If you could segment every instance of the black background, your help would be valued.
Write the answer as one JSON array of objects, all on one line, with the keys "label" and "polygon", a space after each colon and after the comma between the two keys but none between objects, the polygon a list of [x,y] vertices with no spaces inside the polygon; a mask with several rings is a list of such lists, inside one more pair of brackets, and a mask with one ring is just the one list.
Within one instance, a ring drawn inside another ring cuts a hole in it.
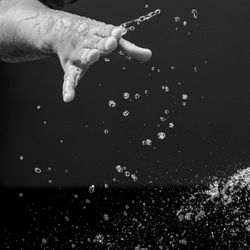
[{"label": "black background", "polygon": [[[1,222],[7,229],[2,244],[15,246],[21,237],[25,238],[26,249],[40,249],[41,238],[49,234],[53,240],[58,236],[63,247],[58,247],[56,242],[53,249],[70,249],[70,239],[90,236],[94,238],[97,232],[106,232],[110,229],[100,222],[99,218],[107,211],[120,218],[125,205],[133,199],[138,201],[138,207],[133,207],[133,213],[143,216],[141,203],[156,200],[154,211],[150,211],[148,235],[143,232],[139,238],[148,240],[158,231],[150,232],[156,228],[162,233],[167,228],[181,237],[183,225],[178,229],[174,211],[182,204],[182,188],[203,184],[213,176],[226,177],[249,165],[250,137],[249,133],[250,123],[250,70],[249,66],[250,54],[250,32],[250,2],[245,0],[237,1],[122,1],[86,0],[67,7],[68,11],[117,25],[158,8],[162,11],[160,15],[137,27],[135,31],[127,34],[126,38],[139,45],[150,48],[153,52],[153,58],[147,64],[132,64],[112,55],[109,63],[102,59],[91,67],[78,86],[76,98],[71,104],[64,104],[61,95],[63,72],[58,62],[54,59],[15,64],[1,63],[1,84],[2,88],[1,109],[2,124],[1,135],[2,140],[0,180],[2,187],[2,197],[4,212],[1,217]],[[197,245],[211,240],[208,236],[214,228],[218,241],[213,241],[216,250],[222,244],[229,244],[232,238],[226,230],[227,210],[220,210],[203,222],[187,225],[189,240]],[[91,208],[83,212],[82,207],[89,195],[87,187],[91,184],[102,186],[108,182],[110,189],[101,189],[91,196]],[[136,183],[115,171],[116,164],[126,165],[131,174],[137,170],[139,179]],[[174,128],[168,128],[168,123],[161,123],[159,118],[164,115],[164,109],[171,110],[168,121],[174,123]],[[172,187],[162,192],[152,192],[147,189],[151,185]],[[62,231],[58,229],[57,233],[49,233],[58,222],[63,224]],[[152,139],[153,143],[150,147],[143,146],[141,141],[148,138]],[[161,131],[166,132],[166,140],[157,139],[156,134]],[[187,106],[182,107],[182,97],[183,93],[188,94]],[[160,87],[166,83],[171,90],[166,94]],[[107,105],[112,98],[118,105],[112,109]],[[129,91],[132,101],[122,99],[124,93]],[[192,9],[198,10],[198,19],[193,19]],[[133,223],[128,220],[122,219],[128,229]],[[130,110],[130,115],[126,118],[121,114],[125,110]],[[143,186],[143,189],[129,189],[130,185]],[[64,214],[71,218],[69,226],[64,220]],[[35,166],[41,168],[42,172],[38,175],[34,170]],[[115,249],[134,249],[129,246],[122,248],[122,243]],[[139,92],[141,97],[138,101],[132,97]],[[79,194],[79,198],[74,200],[71,192]],[[181,17],[181,21],[177,23],[173,19],[177,16]],[[236,244],[242,242],[238,235],[235,239]],[[72,225],[78,225],[81,230],[72,229]],[[105,129],[109,130],[109,134],[104,134]],[[183,26],[183,21],[187,21],[187,26]],[[53,192],[46,188],[56,188]],[[136,241],[130,240],[133,247]],[[149,4],[149,8],[144,8],[145,4]],[[167,243],[173,238],[166,238]],[[42,187],[40,191],[34,187]],[[148,89],[148,95],[143,94]],[[236,247],[230,249],[245,249]],[[42,106],[38,111],[37,105]],[[85,247],[81,249],[95,249]],[[24,198],[20,197],[20,191]]]}]

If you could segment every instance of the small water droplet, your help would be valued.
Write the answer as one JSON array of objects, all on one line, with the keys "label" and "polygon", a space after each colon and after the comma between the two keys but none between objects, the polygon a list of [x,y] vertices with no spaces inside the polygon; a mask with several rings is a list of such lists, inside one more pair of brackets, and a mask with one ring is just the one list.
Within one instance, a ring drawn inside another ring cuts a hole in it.
[{"label": "small water droplet", "polygon": [[92,184],[89,188],[89,193],[94,193],[95,189],[95,186],[93,185]]},{"label": "small water droplet", "polygon": [[170,122],[169,124],[169,128],[173,128],[174,127],[174,123]]},{"label": "small water droplet", "polygon": [[179,22],[180,21],[180,17],[175,17],[174,20],[175,22]]},{"label": "small water droplet", "polygon": [[142,141],[142,145],[151,146],[152,144],[152,140],[151,139],[147,139]]},{"label": "small water droplet", "polygon": [[186,26],[187,25],[187,21],[184,21],[183,24],[183,26]]},{"label": "small water droplet", "polygon": [[197,19],[198,17],[198,11],[196,9],[192,9],[191,13],[192,13],[194,18]]},{"label": "small water droplet", "polygon": [[126,93],[123,93],[123,98],[125,99],[129,99],[129,95],[130,96],[128,92],[124,92]]},{"label": "small water droplet", "polygon": [[21,161],[22,159],[23,161],[24,157],[22,155],[19,157]]},{"label": "small water droplet", "polygon": [[42,240],[42,244],[46,244],[47,243],[47,239],[43,238]]},{"label": "small water droplet", "polygon": [[123,169],[121,165],[117,165],[116,168],[117,172],[122,173],[123,171]]},{"label": "small water droplet", "polygon": [[104,238],[103,234],[97,234],[95,237],[94,242],[96,242],[102,244],[104,240]]},{"label": "small water droplet", "polygon": [[123,117],[124,115],[125,117],[129,115],[129,111],[127,110],[126,109],[123,113]]},{"label": "small water droplet", "polygon": [[138,179],[138,177],[134,174],[132,174],[131,177],[134,182],[136,182]]},{"label": "small water droplet", "polygon": [[135,99],[139,99],[140,98],[140,94],[138,93],[136,94],[135,95]]},{"label": "small water droplet", "polygon": [[109,221],[109,215],[108,214],[104,214],[103,217],[104,221]]},{"label": "small water droplet", "polygon": [[106,58],[108,57],[104,58],[105,63],[106,62],[110,62],[110,58]]},{"label": "small water droplet", "polygon": [[163,132],[159,132],[157,135],[158,139],[163,140],[166,136],[167,135]]},{"label": "small water droplet", "polygon": [[160,117],[161,122],[166,122],[167,119],[164,117]]},{"label": "small water droplet", "polygon": [[187,100],[188,99],[188,95],[187,94],[183,94],[182,97],[183,100]]},{"label": "small water droplet", "polygon": [[164,92],[169,92],[170,90],[168,86],[162,86],[162,90],[166,91]]},{"label": "small water droplet", "polygon": [[116,107],[116,102],[114,100],[110,100],[108,103],[109,107],[113,108]]},{"label": "small water droplet", "polygon": [[130,172],[129,171],[125,171],[125,173],[124,173],[126,177],[129,177],[130,176]]},{"label": "small water droplet", "polygon": [[37,167],[33,170],[38,174],[42,173],[41,172],[41,169]]}]

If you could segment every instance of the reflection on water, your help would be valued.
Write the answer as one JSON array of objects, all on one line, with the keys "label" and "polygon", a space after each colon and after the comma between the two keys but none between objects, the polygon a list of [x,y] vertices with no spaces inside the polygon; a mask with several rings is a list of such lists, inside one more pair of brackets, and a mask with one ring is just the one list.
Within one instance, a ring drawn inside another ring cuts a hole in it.
[{"label": "reflection on water", "polygon": [[[11,208],[12,220],[6,222],[0,245],[2,249],[29,249],[33,246],[37,249],[135,249],[139,250],[158,249],[248,249],[249,245],[248,237],[250,232],[249,196],[250,186],[250,168],[246,168],[223,180],[215,178],[205,187],[188,188],[164,187],[149,186],[145,188],[134,188],[114,189],[105,184],[105,188],[97,188],[93,185],[89,187],[89,194],[83,189],[71,191],[25,191],[21,193],[13,191],[8,194],[9,203],[18,203],[21,210],[14,212],[16,208]],[[128,172],[121,166],[117,164],[116,169],[120,174]]]}]

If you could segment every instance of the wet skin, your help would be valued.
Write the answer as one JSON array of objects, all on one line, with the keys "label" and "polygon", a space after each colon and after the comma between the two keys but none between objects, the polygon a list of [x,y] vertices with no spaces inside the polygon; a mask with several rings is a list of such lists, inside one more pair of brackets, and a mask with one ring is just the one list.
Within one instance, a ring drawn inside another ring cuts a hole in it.
[{"label": "wet skin", "polygon": [[124,39],[123,36],[126,32],[122,27],[108,24],[80,16],[57,10],[53,10],[48,8],[36,0],[0,0],[0,58],[5,61],[10,62],[33,60],[55,55],[59,60],[64,71],[63,94],[63,98],[64,102],[69,102],[73,100],[75,95],[75,89],[79,81],[84,75],[88,68],[94,63],[98,61],[100,57],[111,53],[115,54],[119,51],[123,51],[126,59],[138,62],[145,62],[149,60],[152,54],[150,50],[139,47]]}]

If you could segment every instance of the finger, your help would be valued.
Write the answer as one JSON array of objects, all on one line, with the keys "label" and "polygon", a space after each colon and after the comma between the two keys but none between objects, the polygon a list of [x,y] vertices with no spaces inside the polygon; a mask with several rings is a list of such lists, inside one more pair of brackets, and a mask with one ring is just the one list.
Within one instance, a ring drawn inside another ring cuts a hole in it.
[{"label": "finger", "polygon": [[109,53],[116,49],[117,47],[117,41],[115,38],[111,36],[106,38],[103,38],[93,35],[91,36],[83,42],[82,46],[89,49],[97,49],[104,53]]},{"label": "finger", "polygon": [[131,60],[139,62],[145,62],[149,60],[151,58],[152,54],[151,50],[139,47],[126,40],[122,38],[121,38],[119,42],[119,45],[121,49],[125,54],[128,58],[131,58]]},{"label": "finger", "polygon": [[100,51],[97,49],[83,49],[80,54],[80,58],[81,66],[84,74],[86,72],[89,66],[99,60],[100,56]]},{"label": "finger", "polygon": [[65,73],[64,77],[63,90],[63,101],[69,103],[67,102],[71,102],[74,99],[75,95],[75,89],[78,83],[78,82],[82,76],[82,71],[80,68],[73,65],[69,65],[66,70]]},{"label": "finger", "polygon": [[109,24],[110,25],[104,24],[99,25],[101,26],[96,27],[95,32],[95,34],[101,37],[107,37],[112,36],[118,40],[121,38],[124,33],[124,28],[120,27],[121,26],[116,26]]}]

